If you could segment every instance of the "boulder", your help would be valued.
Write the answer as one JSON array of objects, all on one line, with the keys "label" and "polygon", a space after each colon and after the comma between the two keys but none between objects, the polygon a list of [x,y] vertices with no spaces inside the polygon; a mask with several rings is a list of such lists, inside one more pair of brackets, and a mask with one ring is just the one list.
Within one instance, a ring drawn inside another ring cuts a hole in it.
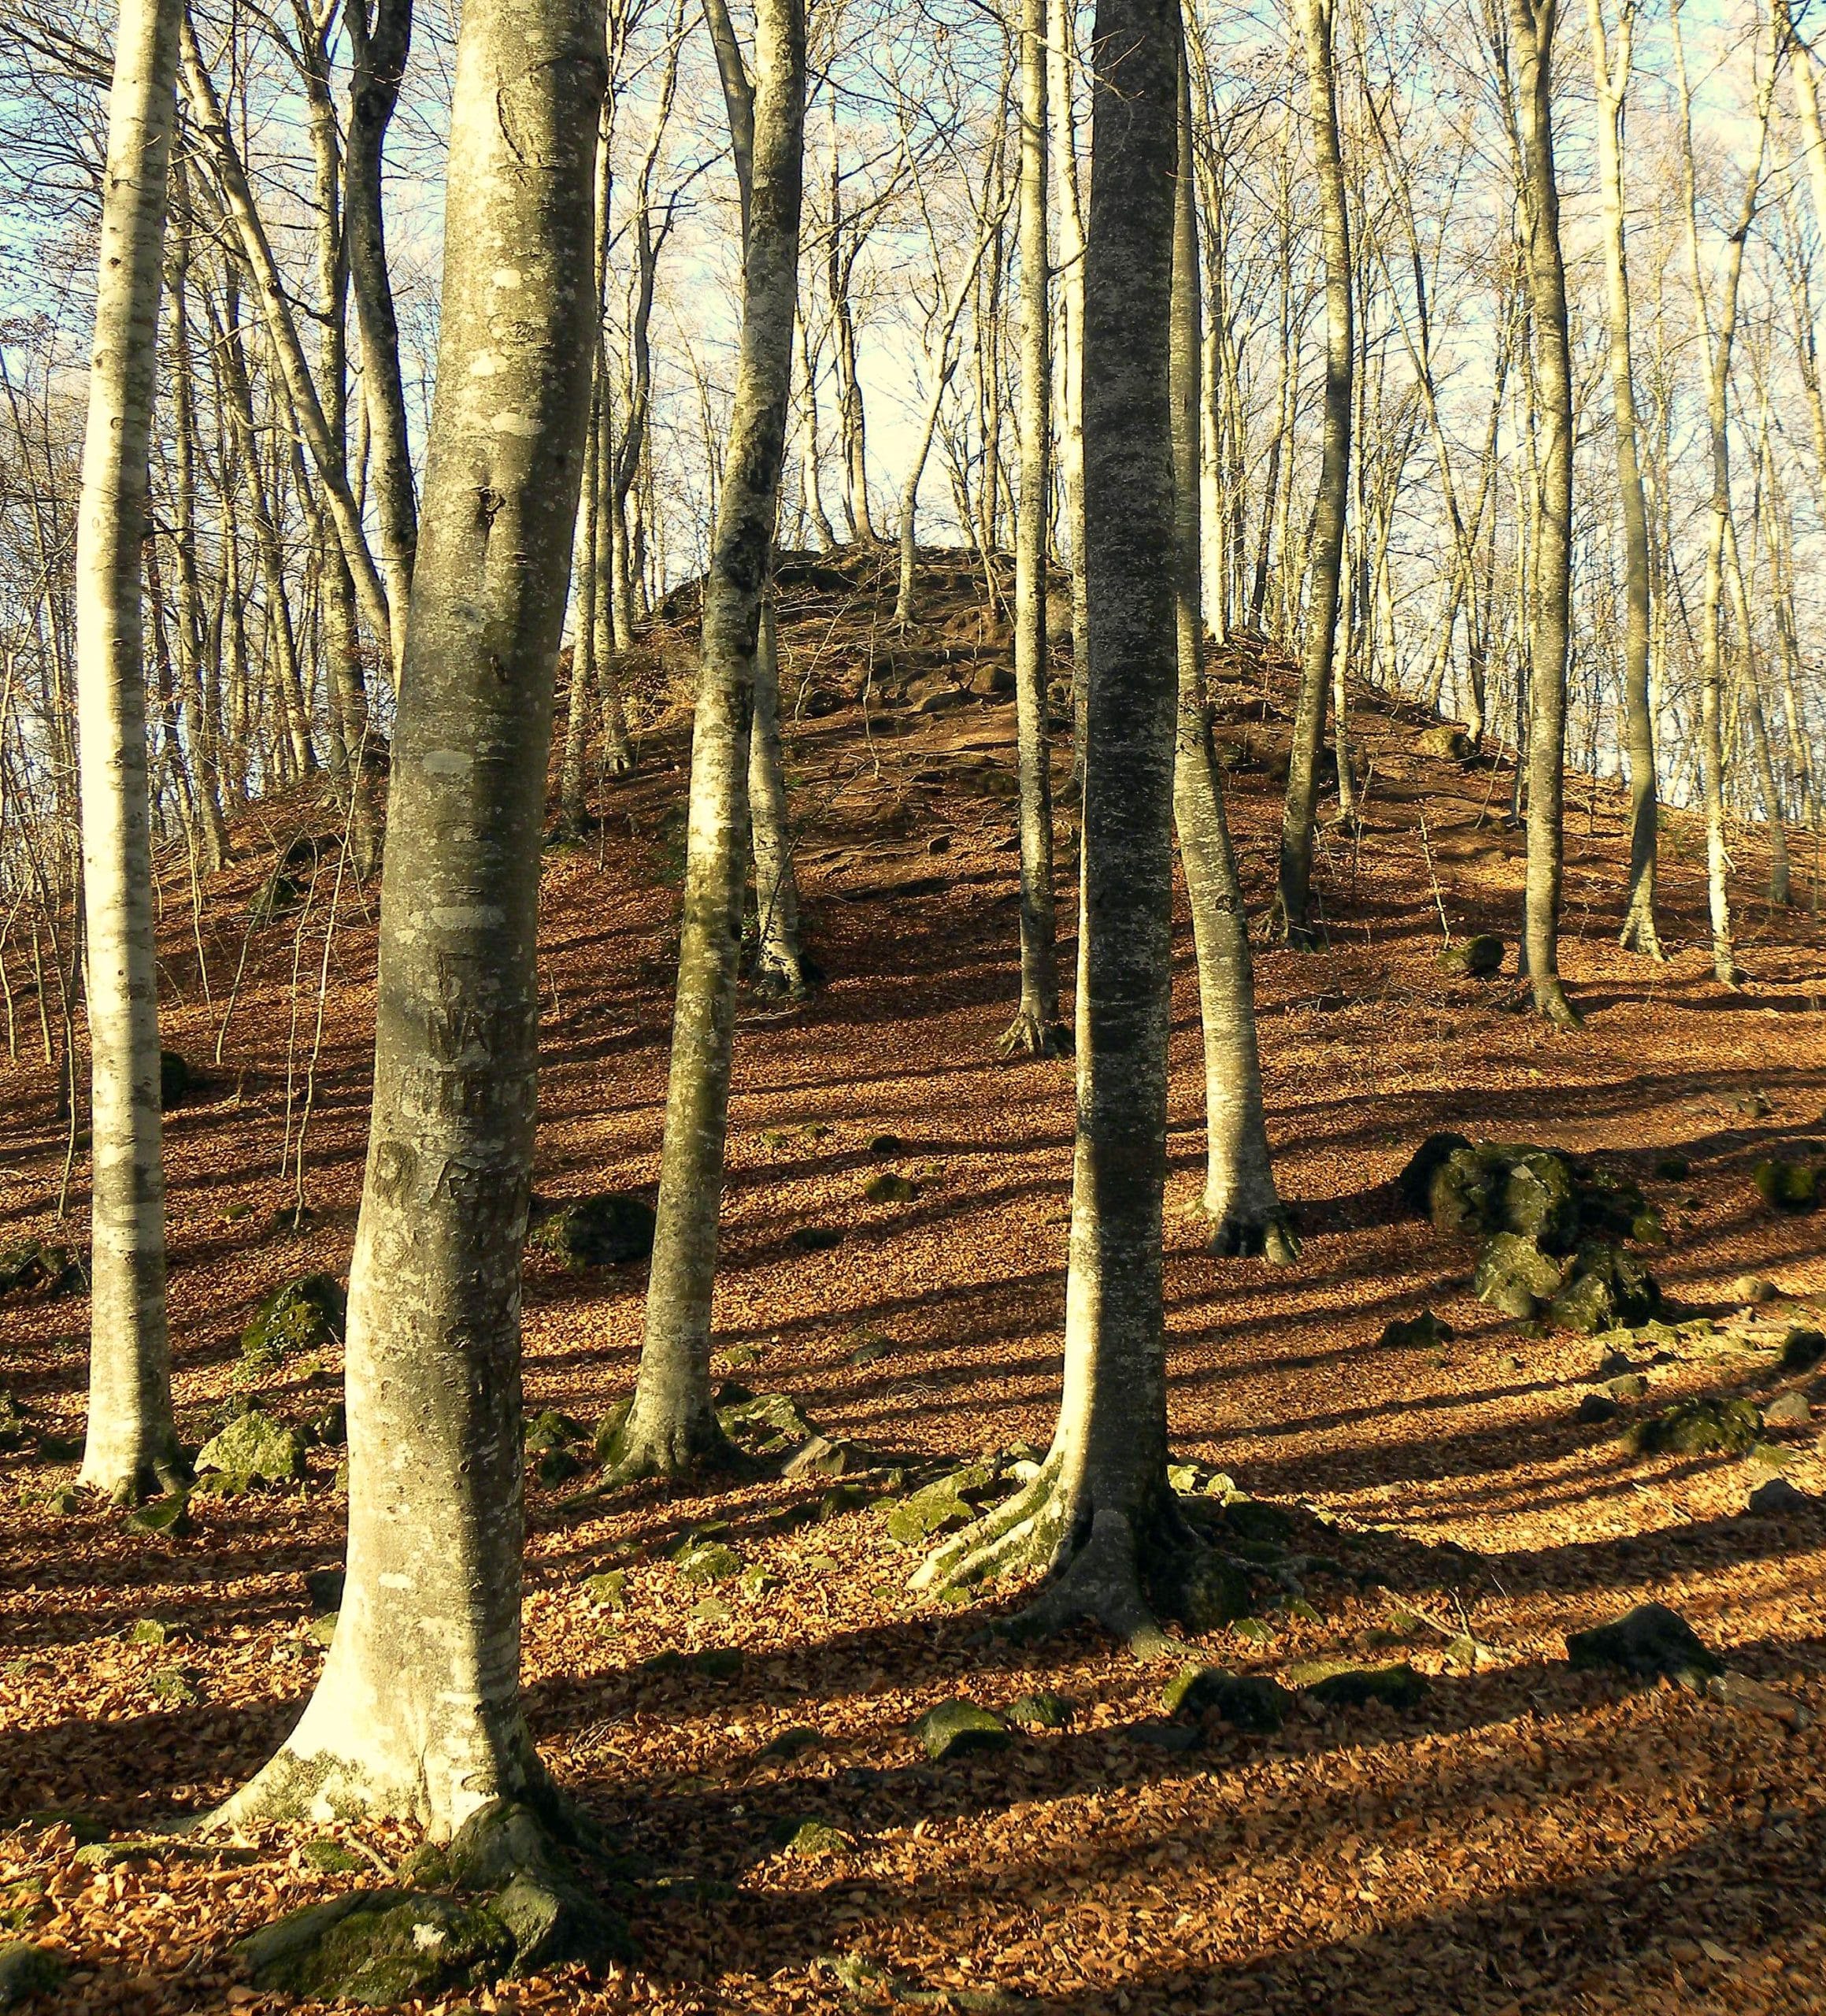
[{"label": "boulder", "polygon": [[967,1525],[976,1516],[975,1508],[960,1495],[956,1478],[947,1477],[916,1491],[893,1506],[887,1521],[888,1536],[902,1546],[914,1547],[937,1535]]},{"label": "boulder", "polygon": [[1753,1184],[1765,1203],[1777,1211],[1789,1214],[1808,1214],[1817,1209],[1820,1201],[1820,1169],[1813,1164],[1784,1158],[1771,1158],[1757,1162],[1751,1171]]},{"label": "boulder", "polygon": [[861,1186],[865,1199],[872,1203],[903,1203],[913,1201],[918,1195],[918,1187],[913,1180],[892,1170],[883,1169],[870,1175]]},{"label": "boulder", "polygon": [[1683,1402],[1635,1424],[1628,1434],[1628,1447],[1635,1454],[1737,1455],[1746,1453],[1761,1440],[1763,1425],[1761,1412],[1748,1399],[1704,1398]]},{"label": "boulder", "polygon": [[317,1351],[343,1343],[346,1336],[346,1297],[341,1286],[326,1273],[312,1273],[272,1290],[261,1300],[241,1335],[240,1347],[243,1359],[264,1359],[276,1365],[292,1355]]},{"label": "boulder", "polygon": [[480,1982],[505,1970],[514,1957],[514,1943],[506,1926],[489,1911],[432,1894],[389,1889],[354,1893],[291,1914],[239,1942],[239,1948],[255,1987],[317,2000],[343,2000],[380,2008]]},{"label": "boulder", "polygon": [[1580,1244],[1568,1266],[1565,1285],[1551,1300],[1548,1314],[1557,1328],[1590,1334],[1616,1327],[1632,1327],[1652,1320],[1661,1305],[1661,1291],[1653,1276],[1633,1257],[1617,1247],[1601,1241],[1587,1241]]},{"label": "boulder", "polygon": [[1472,1284],[1479,1300],[1523,1320],[1533,1317],[1542,1305],[1559,1293],[1562,1276],[1561,1263],[1542,1252],[1532,1238],[1504,1231],[1488,1238],[1482,1248]]},{"label": "boulder", "polygon": [[64,1293],[86,1290],[89,1277],[85,1264],[62,1246],[35,1240],[17,1244],[0,1253],[0,1296],[13,1292],[40,1293],[46,1299]]},{"label": "boulder", "polygon": [[1472,1144],[1465,1136],[1452,1132],[1437,1132],[1427,1136],[1396,1179],[1397,1191],[1409,1209],[1418,1214],[1430,1215],[1431,1188],[1435,1173],[1458,1150],[1470,1150]]},{"label": "boulder", "polygon": [[69,1970],[69,1964],[63,1956],[50,1948],[22,1939],[0,1939],[0,2010],[10,2010],[38,1996],[46,1996],[60,1988]]},{"label": "boulder", "polygon": [[1784,1477],[1777,1475],[1756,1486],[1749,1494],[1746,1510],[1754,1516],[1784,1516],[1805,1510],[1815,1501]]},{"label": "boulder", "polygon": [[1665,1606],[1654,1603],[1639,1606],[1611,1623],[1566,1636],[1567,1656],[1575,1669],[1615,1669],[1640,1681],[1667,1677],[1696,1688],[1724,1672],[1724,1664],[1706,1648],[1683,1618]]},{"label": "boulder", "polygon": [[1012,669],[1005,664],[991,663],[980,665],[968,681],[968,691],[980,699],[1000,700],[1012,699],[1015,691],[1015,676]]},{"label": "boulder", "polygon": [[798,1227],[788,1234],[788,1243],[801,1252],[811,1253],[828,1251],[842,1243],[844,1235],[841,1227],[826,1225],[808,1225]]},{"label": "boulder", "polygon": [[704,1585],[732,1579],[740,1574],[743,1564],[735,1550],[718,1540],[689,1540],[673,1557],[673,1564],[682,1580],[694,1585]]},{"label": "boulder", "polygon": [[653,1207],[640,1198],[627,1192],[611,1191],[556,1203],[535,1206],[529,1244],[559,1260],[575,1272],[593,1267],[628,1265],[651,1255],[656,1216]]},{"label": "boulder", "polygon": [[1415,738],[1414,750],[1420,755],[1461,762],[1469,762],[1476,755],[1475,745],[1462,729],[1447,723],[1424,729]]},{"label": "boulder", "polygon": [[1428,1213],[1437,1232],[1446,1236],[1477,1237],[1498,1227],[1498,1202],[1507,1178],[1507,1164],[1491,1150],[1468,1146],[1452,1151],[1435,1166],[1428,1188]]},{"label": "boulder", "polygon": [[1321,1658],[1301,1662],[1285,1669],[1284,1677],[1314,1699],[1331,1707],[1350,1707],[1376,1703],[1397,1710],[1417,1706],[1425,1693],[1426,1683],[1412,1666],[1406,1662],[1380,1666],[1361,1667],[1343,1659]]},{"label": "boulder", "polygon": [[258,1482],[276,1485],[295,1482],[305,1477],[306,1438],[302,1430],[281,1422],[257,1408],[239,1415],[201,1449],[195,1461],[198,1473],[220,1473],[244,1486]]},{"label": "boulder", "polygon": [[1263,1676],[1240,1676],[1220,1667],[1194,1666],[1185,1668],[1163,1690],[1161,1705],[1169,1715],[1200,1716],[1212,1711],[1233,1726],[1250,1733],[1272,1733],[1283,1726],[1294,1697],[1276,1682]]},{"label": "boulder", "polygon": [[1491,977],[1500,972],[1506,953],[1504,941],[1498,935],[1479,934],[1446,947],[1437,957],[1439,969],[1450,975],[1482,979]]},{"label": "boulder", "polygon": [[912,1725],[911,1732],[935,1763],[969,1752],[1005,1747],[1011,1741],[1011,1733],[1003,1718],[964,1698],[939,1703],[920,1715]]},{"label": "boulder", "polygon": [[1030,1729],[1058,1730],[1068,1727],[1076,1715],[1074,1706],[1069,1699],[1052,1691],[1042,1689],[1020,1696],[1005,1710],[1005,1719],[1017,1726]]},{"label": "boulder", "polygon": [[1826,1358],[1826,1334],[1811,1326],[1795,1325],[1787,1329],[1783,1339],[1780,1363],[1784,1372],[1803,1372],[1811,1370]]},{"label": "boulder", "polygon": [[181,1102],[192,1088],[195,1076],[187,1058],[175,1050],[161,1050],[160,1056],[160,1100],[161,1109],[167,1110]]},{"label": "boulder", "polygon": [[1576,1238],[1581,1221],[1581,1191],[1570,1158],[1556,1151],[1524,1149],[1509,1166],[1498,1204],[1502,1229],[1532,1239],[1547,1253],[1563,1253]]},{"label": "boulder", "polygon": [[786,1844],[787,1852],[801,1859],[821,1859],[848,1852],[854,1845],[853,1836],[822,1821],[807,1819],[796,1828]]},{"label": "boulder", "polygon": [[1810,1425],[1812,1416],[1811,1406],[1806,1394],[1798,1391],[1791,1390],[1772,1399],[1762,1411],[1766,1426],[1779,1429],[1803,1428]]},{"label": "boulder", "polygon": [[1455,1334],[1453,1326],[1430,1310],[1423,1310],[1412,1317],[1392,1319],[1384,1328],[1380,1340],[1382,1346],[1391,1348],[1436,1348],[1451,1340]]}]

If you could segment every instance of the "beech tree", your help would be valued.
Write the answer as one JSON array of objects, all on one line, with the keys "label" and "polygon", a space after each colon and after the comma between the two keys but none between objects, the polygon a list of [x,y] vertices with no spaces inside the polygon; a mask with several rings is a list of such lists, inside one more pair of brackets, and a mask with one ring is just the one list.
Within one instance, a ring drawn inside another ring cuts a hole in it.
[{"label": "beech tree", "polygon": [[118,24],[102,208],[100,255],[77,539],[76,656],[92,1095],[91,1345],[83,1482],[131,1501],[182,1469],[172,1414],[167,1314],[157,965],[149,824],[141,570],[163,264],[168,170],[176,117],[176,80],[181,0],[124,0]]},{"label": "beech tree", "polygon": [[915,1578],[920,1587],[960,1587],[1036,1565],[1049,1578],[1014,1625],[1029,1635],[1083,1618],[1101,1622],[1146,1656],[1171,1649],[1158,1614],[1201,1617],[1211,1557],[1183,1521],[1168,1483],[1163,1260],[1172,802],[1178,691],[1170,333],[1180,48],[1178,0],[1098,0],[1091,52],[1093,172],[1086,258],[1083,338],[1085,546],[1090,627],[1077,1052],[1078,1089],[1062,1402],[1051,1449],[1031,1483],[930,1555]]},{"label": "beech tree", "polygon": [[704,596],[702,658],[694,719],[683,919],[654,1247],[635,1395],[612,1445],[607,1483],[677,1474],[730,1458],[710,1403],[709,1337],[749,847],[749,767],[763,610],[791,408],[802,189],[806,61],[804,16],[798,0],[759,0],[755,20],[751,169],[743,267],[743,317],[726,466]]},{"label": "beech tree", "polygon": [[430,448],[393,747],[387,847],[382,881],[376,1067],[369,1147],[350,1284],[346,1352],[350,1482],[347,1577],[336,1633],[316,1691],[281,1751],[217,1815],[222,1823],[361,1812],[400,1816],[443,1836],[494,1797],[544,1798],[546,1786],[519,1702],[521,1551],[520,1266],[530,1189],[536,1075],[538,873],[554,687],[587,423],[592,344],[592,171],[606,65],[602,0],[465,0],[453,99],[441,333]]}]

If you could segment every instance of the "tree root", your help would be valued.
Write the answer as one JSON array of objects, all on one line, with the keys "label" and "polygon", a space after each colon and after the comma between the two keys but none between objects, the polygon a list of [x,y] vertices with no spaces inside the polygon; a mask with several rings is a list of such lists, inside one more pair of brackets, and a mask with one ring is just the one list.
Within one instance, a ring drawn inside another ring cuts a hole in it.
[{"label": "tree root", "polygon": [[1135,1521],[1128,1511],[1109,1506],[1096,1510],[1087,1521],[1074,1515],[1059,1483],[1063,1464],[1056,1452],[1020,1492],[935,1550],[911,1579],[914,1588],[963,1590],[1022,1568],[1040,1566],[1048,1577],[1026,1606],[991,1628],[992,1635],[1024,1644],[1080,1622],[1095,1623],[1124,1640],[1142,1660],[1184,1656],[1187,1648],[1162,1626],[1162,1614],[1202,1630],[1237,1612],[1217,1593],[1220,1584],[1233,1592],[1236,1570],[1187,1525],[1163,1480],[1138,1539]]},{"label": "tree root", "polygon": [[1569,1000],[1557,976],[1535,977],[1532,983],[1533,1006],[1536,1013],[1556,1027],[1569,1032],[1583,1028],[1584,1019]]},{"label": "tree root", "polygon": [[764,947],[756,958],[750,986],[757,995],[801,1001],[809,999],[823,984],[826,975],[810,955],[800,952],[789,954],[772,947]]},{"label": "tree root", "polygon": [[1234,1206],[1215,1217],[1206,1251],[1216,1257],[1259,1258],[1272,1266],[1291,1265],[1298,1259],[1302,1248],[1290,1212],[1277,1201],[1266,1207],[1249,1210]]},{"label": "tree root", "polygon": [[1646,907],[1632,909],[1626,918],[1618,941],[1620,949],[1646,957],[1658,963],[1666,963],[1668,955],[1659,939],[1652,912]]},{"label": "tree root", "polygon": [[608,1440],[603,1472],[594,1483],[559,1501],[559,1510],[571,1511],[587,1508],[620,1490],[647,1481],[682,1482],[715,1476],[740,1479],[759,1473],[760,1466],[725,1434],[712,1411],[704,1418],[667,1421],[650,1428],[636,1428],[632,1413]]},{"label": "tree root", "polygon": [[1069,1025],[1056,1019],[1051,1020],[1024,1006],[996,1044],[996,1054],[1003,1060],[1021,1058],[1052,1058],[1071,1056],[1075,1051],[1073,1032]]}]

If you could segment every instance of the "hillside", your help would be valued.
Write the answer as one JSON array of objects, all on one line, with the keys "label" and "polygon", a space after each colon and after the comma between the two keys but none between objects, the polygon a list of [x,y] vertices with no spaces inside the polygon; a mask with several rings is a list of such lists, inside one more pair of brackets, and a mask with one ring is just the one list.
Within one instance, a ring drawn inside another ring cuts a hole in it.
[{"label": "hillside", "polygon": [[[1514,947],[1524,839],[1503,817],[1507,764],[1421,753],[1429,724],[1410,709],[1357,695],[1350,723],[1363,772],[1360,828],[1325,828],[1318,870],[1327,949],[1263,947],[1256,967],[1270,1133],[1305,1241],[1298,1263],[1272,1269],[1203,1252],[1202,1065],[1189,927],[1180,918],[1173,1018],[1172,1165],[1169,1184],[1171,1421],[1179,1458],[1224,1473],[1262,1510],[1265,1564],[1249,1627],[1198,1647],[1235,1672],[1281,1675],[1321,1656],[1408,1662],[1427,1684],[1414,1702],[1301,1707],[1277,1735],[1164,1718],[1162,1676],[1089,1635],[1020,1652],[974,1642],[982,1618],[910,1595],[880,1469],[850,1482],[804,1472],[712,1497],[635,1493],[569,1510],[587,1444],[549,1422],[532,1483],[525,1630],[531,1716],[543,1755],[629,1856],[639,1959],[605,1984],[559,1975],[434,2006],[469,2008],[787,2011],[924,1997],[925,2006],[1109,2010],[1801,2010],[1820,2007],[1826,1868],[1826,1475],[1806,1404],[1826,1395],[1789,1336],[1826,1310],[1825,1220],[1763,1203],[1750,1177],[1770,1154],[1826,1154],[1826,956],[1817,916],[1759,900],[1762,849],[1737,836],[1734,895],[1747,983],[1728,996],[1712,980],[1696,827],[1676,815],[1662,845],[1665,966],[1616,949],[1624,854],[1621,794],[1580,779],[1570,790],[1563,969],[1588,1021],[1560,1035],[1519,1010]],[[1044,1447],[1057,1400],[1073,1087],[1069,1066],[994,1057],[1015,1000],[1013,713],[1005,643],[964,556],[928,556],[920,624],[906,639],[891,624],[892,583],[854,554],[782,573],[783,705],[807,935],[828,984],[803,1004],[744,998],[737,1052],[717,1307],[720,1369],[839,1443],[897,1458],[903,1482],[1025,1443]],[[78,1863],[91,1829],[124,1834],[201,1811],[251,1774],[294,1718],[323,1653],[313,1614],[342,1555],[333,1438],[312,1447],[307,1483],[196,1501],[184,1535],[134,1532],[76,1497],[87,1303],[22,1288],[0,1300],[0,1382],[20,1410],[0,1455],[0,1909],[79,1958],[64,2007],[139,2010],[275,2006],[238,1988],[231,1940],[282,1910],[343,1888],[410,1844],[387,1828],[271,1830],[223,1855],[164,1847],[109,1868]],[[223,1420],[258,1299],[313,1269],[346,1278],[365,1138],[377,890],[342,873],[332,809],[301,797],[258,805],[236,827],[237,860],[194,890],[180,862],[161,880],[165,1036],[196,1081],[167,1115],[173,1333],[180,1427],[202,1442]],[[677,597],[632,669],[646,718],[639,769],[598,793],[600,827],[548,853],[543,888],[543,1057],[535,1188],[543,1199],[633,1189],[650,1197],[657,1178],[688,729],[691,612]],[[1641,1185],[1668,1243],[1643,1255],[1674,1307],[1665,1328],[1616,1339],[1542,1331],[1475,1299],[1474,1251],[1402,1202],[1394,1180],[1429,1133],[1450,1128],[1590,1157]],[[526,1280],[527,1406],[587,1426],[631,1385],[644,1269],[569,1269],[535,1253]],[[1291,668],[1246,640],[1217,653],[1219,734],[1252,914],[1266,911],[1284,769]],[[1568,1665],[1563,1636],[1658,1600],[1684,1616],[1730,1665],[1812,1710],[1811,1725]],[[35,1238],[81,1247],[80,1211],[54,1217],[66,1144],[54,1073],[22,1015],[20,1060],[0,1065],[0,1248]],[[962,1693],[994,1708],[1044,1688],[1074,1705],[1070,1725],[942,1764],[928,1762],[907,1726],[924,1708]],[[1635,1454],[1620,1430],[1700,1395],[1783,1401],[1759,1454]],[[291,1421],[320,1418],[339,1388],[333,1350],[259,1375],[265,1407]],[[1494,980],[1456,978],[1438,965],[1444,920],[1454,936],[1499,932],[1510,957]],[[681,1541],[713,1525],[748,1580],[689,1584],[670,1559]],[[1062,889],[1073,866],[1067,748],[1057,755]],[[886,1166],[913,1180],[911,1201],[869,1203],[862,1186]],[[644,1665],[668,1651],[741,1650],[743,1660]],[[302,1125],[305,1223],[287,1213]],[[1802,1495],[1746,1509],[1779,1473]],[[843,1838],[787,1845],[807,1819]]]}]

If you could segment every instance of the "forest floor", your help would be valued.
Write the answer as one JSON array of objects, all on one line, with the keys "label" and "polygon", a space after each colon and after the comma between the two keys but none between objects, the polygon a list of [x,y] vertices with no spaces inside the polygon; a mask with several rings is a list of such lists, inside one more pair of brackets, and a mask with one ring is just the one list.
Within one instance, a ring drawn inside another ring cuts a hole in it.
[{"label": "forest floor", "polygon": [[[1276,1506],[1325,1564],[1194,1655],[1253,1674],[1320,1655],[1410,1662],[1427,1683],[1414,1706],[1299,1708],[1276,1736],[1164,1718],[1161,1671],[1088,1632],[1020,1651],[976,1639],[1016,1591],[957,1609],[915,1596],[879,1501],[817,1517],[831,1480],[802,1475],[701,1496],[643,1492],[567,1511],[579,1480],[530,1483],[524,1665],[532,1725],[550,1769],[645,1872],[626,1901],[641,1957],[592,1982],[573,1971],[436,1999],[435,2010],[835,2010],[878,2002],[1052,2011],[1778,2010],[1826,2009],[1826,1466],[1802,1406],[1755,1457],[1632,1455],[1619,1427],[1691,1395],[1824,1397],[1773,1348],[1826,1302],[1826,1217],[1776,1215],[1751,1186],[1753,1162],[1826,1140],[1826,951],[1816,916],[1760,901],[1761,846],[1739,836],[1740,993],[1713,984],[1704,938],[1702,851],[1683,817],[1663,843],[1665,965],[1617,951],[1622,797],[1580,780],[1571,792],[1564,966],[1587,1026],[1565,1036],[1517,1011],[1516,984],[1443,974],[1441,925],[1516,936],[1523,839],[1502,825],[1509,771],[1419,755],[1419,717],[1363,696],[1351,727],[1370,768],[1360,833],[1326,832],[1319,872],[1329,948],[1257,953],[1269,1130],[1305,1249],[1291,1267],[1209,1258],[1199,1243],[1203,1088],[1188,928],[1177,934],[1167,1270],[1174,1447]],[[720,1367],[756,1392],[785,1393],[822,1433],[925,1463],[1047,1443],[1057,1399],[1073,1100],[1069,1065],[995,1061],[1016,991],[1011,706],[976,697],[926,713],[853,700],[856,669],[890,641],[875,600],[815,580],[786,610],[789,754],[809,935],[829,983],[804,1006],[745,999],[739,1031],[717,1323]],[[341,1562],[335,1448],[313,1448],[302,1488],[193,1501],[187,1536],[142,1533],[72,1486],[83,1410],[85,1301],[13,1295],[0,1304],[0,1381],[24,1412],[0,1477],[0,1918],[71,1957],[59,2010],[261,2010],[231,1946],[252,1927],[357,1881],[324,1863],[393,1869],[411,1843],[389,1826],[291,1829],[80,1862],[77,1844],[201,1814],[252,1773],[287,1732],[323,1658],[306,1577]],[[249,814],[237,862],[193,897],[180,862],[164,883],[165,1040],[202,1069],[168,1120],[172,1317],[180,1426],[196,1442],[218,1425],[255,1300],[312,1268],[346,1275],[361,1180],[373,1006],[374,900],[324,851],[288,914],[251,928],[248,906],[285,848],[334,816],[298,798]],[[601,832],[546,860],[539,1191],[554,1199],[657,1180],[688,724],[656,709],[635,776],[607,788]],[[1471,1297],[1472,1251],[1402,1210],[1392,1180],[1426,1133],[1559,1145],[1639,1180],[1670,1233],[1649,1263],[1683,1314],[1713,1318],[1639,1354],[1649,1388],[1604,1421],[1598,1343],[1509,1321]],[[645,1269],[572,1272],[533,1257],[525,1296],[527,1404],[594,1423],[632,1383]],[[1675,1606],[1733,1666],[1812,1709],[1811,1727],[1568,1664],[1565,1636],[1652,1599]],[[1266,909],[1288,698],[1285,665],[1255,649],[1221,658],[1222,734],[1266,760],[1232,772],[1229,802],[1254,915]],[[0,1239],[84,1236],[54,1217],[66,1139],[34,1023],[0,1073]],[[935,1764],[909,1732],[923,1709],[962,1695],[994,1709],[1043,1688],[1074,1704],[1069,1725]],[[693,1587],[671,1562],[680,1540],[711,1525],[757,1577]],[[273,1375],[265,1405],[302,1421],[336,1392],[335,1354]],[[939,572],[928,671],[968,628],[969,590]],[[308,1231],[276,1228],[304,1112]],[[865,1200],[887,1134],[912,1200]],[[1805,1495],[1781,1513],[1746,1509],[1777,1467]],[[1453,1327],[1449,1342],[1383,1333],[1425,1309]],[[839,1830],[818,1855],[782,1845],[807,1818]],[[620,1566],[624,1608],[597,1607],[585,1582]],[[740,1662],[646,1662],[726,1647]]]}]

